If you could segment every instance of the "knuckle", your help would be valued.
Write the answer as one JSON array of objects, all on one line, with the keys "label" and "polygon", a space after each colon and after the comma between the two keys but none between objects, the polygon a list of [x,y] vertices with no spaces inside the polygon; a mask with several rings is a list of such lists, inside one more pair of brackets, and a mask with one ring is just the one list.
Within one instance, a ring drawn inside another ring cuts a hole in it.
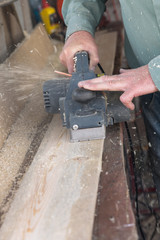
[{"label": "knuckle", "polygon": [[106,84],[107,82],[107,77],[105,76],[101,76],[98,78],[99,82],[99,83],[103,83]]},{"label": "knuckle", "polygon": [[63,62],[65,61],[67,54],[68,56],[68,51],[65,49],[64,48],[59,56],[60,61]]},{"label": "knuckle", "polygon": [[134,95],[129,92],[126,92],[120,96],[120,101],[126,104],[131,102],[134,97]]},{"label": "knuckle", "polygon": [[130,102],[129,101],[129,100],[126,96],[122,95],[120,97],[120,101],[124,103]]},{"label": "knuckle", "polygon": [[99,63],[99,57],[97,55],[95,58],[94,56],[94,60],[96,64]]},{"label": "knuckle", "polygon": [[[108,82],[109,87],[111,87],[112,89],[113,81],[109,79],[108,79],[107,84]],[[104,79],[104,81],[107,80],[107,79]]]},{"label": "knuckle", "polygon": [[69,54],[69,49],[68,48],[64,48],[63,51],[63,56],[67,57],[66,56]]},{"label": "knuckle", "polygon": [[104,75],[100,77],[103,82],[107,81],[108,77],[105,75]]},{"label": "knuckle", "polygon": [[89,48],[86,46],[84,42],[80,42],[78,47],[80,50],[84,50],[88,51]]},{"label": "knuckle", "polygon": [[60,61],[63,65],[64,64],[64,60],[63,56],[59,56]]}]

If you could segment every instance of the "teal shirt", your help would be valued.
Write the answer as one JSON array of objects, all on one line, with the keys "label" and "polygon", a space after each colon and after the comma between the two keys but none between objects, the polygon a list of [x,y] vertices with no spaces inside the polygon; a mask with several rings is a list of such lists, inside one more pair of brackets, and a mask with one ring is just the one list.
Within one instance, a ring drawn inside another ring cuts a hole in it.
[{"label": "teal shirt", "polygon": [[[149,70],[152,78],[156,86],[160,91],[160,0],[120,0],[122,14],[125,31],[126,35],[125,42],[126,55],[130,68],[136,68],[148,64]],[[67,30],[66,37],[67,38],[73,33],[77,31],[84,30],[90,32],[93,36],[96,28],[105,9],[106,0],[64,0],[63,5],[62,11],[65,22],[67,26]]]}]

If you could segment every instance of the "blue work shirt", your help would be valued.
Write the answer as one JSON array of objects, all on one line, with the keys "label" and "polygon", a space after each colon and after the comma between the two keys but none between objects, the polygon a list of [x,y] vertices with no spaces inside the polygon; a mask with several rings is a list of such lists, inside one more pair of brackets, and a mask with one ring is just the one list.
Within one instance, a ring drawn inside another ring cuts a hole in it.
[{"label": "blue work shirt", "polygon": [[[126,55],[130,68],[136,68],[148,64],[149,70],[152,78],[157,88],[160,90],[160,0],[119,0],[121,5],[122,16],[125,29],[125,36],[126,34],[125,43]],[[67,26],[67,30],[66,37],[67,38],[74,32],[82,30],[90,32],[94,37],[95,30],[105,9],[106,0],[64,0],[63,5],[62,11],[64,20]]]}]

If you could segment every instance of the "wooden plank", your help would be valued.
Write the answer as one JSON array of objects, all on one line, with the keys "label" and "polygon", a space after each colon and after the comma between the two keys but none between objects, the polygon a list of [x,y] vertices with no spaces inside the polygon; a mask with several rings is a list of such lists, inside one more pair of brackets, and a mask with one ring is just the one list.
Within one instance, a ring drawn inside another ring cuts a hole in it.
[{"label": "wooden plank", "polygon": [[21,27],[23,30],[23,32],[25,28],[24,24],[24,20],[23,15],[22,8],[20,0],[19,0],[14,3],[14,4],[18,17]]},{"label": "wooden plank", "polygon": [[86,239],[91,239],[93,219],[98,183],[99,174],[101,170],[101,161],[103,146],[103,141],[101,140],[78,143],[70,143],[68,131],[61,127],[60,116],[55,116],[35,157],[34,161],[26,175],[13,203],[3,226],[0,232],[1,240],[6,239],[17,239],[17,235],[21,239]]},{"label": "wooden plank", "polygon": [[29,0],[25,1],[27,0],[20,0],[22,9],[23,16],[24,22],[24,30],[28,32],[29,33],[30,33],[33,27],[32,24],[30,9],[29,4]]},{"label": "wooden plank", "polygon": [[[47,71],[49,72],[53,71],[52,66],[49,62],[49,57],[55,52],[54,47],[49,39],[43,26],[40,23],[35,29],[29,37],[21,44],[18,47],[13,53],[6,61],[5,63],[8,68],[8,70],[2,65],[0,81],[1,90],[0,91],[1,95],[0,102],[0,109],[1,113],[0,122],[0,149],[4,142],[7,137],[12,125],[16,118],[18,114],[24,106],[26,99],[19,101],[17,96],[17,92],[13,90],[17,88],[17,82],[18,80],[20,85],[20,82],[17,75],[17,80],[15,79],[9,84],[6,83],[9,78],[13,79],[12,70],[16,73],[16,67],[18,67],[17,72],[19,72],[19,77],[23,82],[23,74],[26,74],[24,70],[28,71],[32,69],[35,71],[40,71],[45,69],[47,64],[49,65]],[[28,92],[28,88],[22,92],[23,96],[33,90],[31,88]],[[9,71],[11,68],[11,73],[9,76]],[[29,80],[29,75],[28,78]]]},{"label": "wooden plank", "polygon": [[14,3],[20,23],[23,30],[24,31],[28,33],[30,33],[33,27],[32,24],[30,9],[29,5],[29,1],[23,0],[18,0],[18,1]]},{"label": "wooden plank", "polygon": [[31,32],[32,28],[32,22],[31,17],[29,4],[28,0],[0,0],[0,7],[9,6],[15,6],[19,21],[20,21],[21,26],[24,32],[25,31],[29,33]]},{"label": "wooden plank", "polygon": [[13,199],[16,188],[17,189],[25,171],[31,163],[39,145],[43,137],[46,128],[51,119],[45,111],[43,105],[43,101],[40,90],[43,89],[39,81],[35,81],[37,92],[32,97],[28,97],[24,109],[20,113],[15,122],[12,126],[9,134],[1,149],[0,154],[0,225],[3,223],[4,216],[10,205]]},{"label": "wooden plank", "polygon": [[3,6],[10,4],[16,1],[17,0],[0,0],[0,7]]},{"label": "wooden plank", "polygon": [[48,64],[49,66],[49,70],[53,70],[52,65],[48,63],[48,59],[53,53],[57,51],[56,47],[54,47],[51,43],[51,41],[48,36],[42,24],[38,24],[31,34],[32,38],[31,38],[29,34],[26,38],[18,47],[13,53],[10,57],[10,58],[6,60],[6,64],[7,64],[12,67],[15,66],[21,67],[25,67],[29,68],[29,66],[31,70],[38,71],[43,68]]},{"label": "wooden plank", "polygon": [[11,4],[9,5],[3,6],[1,9],[2,16],[3,20],[4,31],[6,44],[7,48],[7,56],[9,56],[11,52],[13,52],[16,47],[16,45],[24,39],[24,35],[18,19],[17,14],[15,10],[15,8],[13,4]]},{"label": "wooden plank", "polygon": [[[115,124],[115,125],[107,127],[106,132],[106,138],[104,143],[104,147],[102,167],[102,171],[100,179],[95,218],[94,226],[93,231],[93,240],[103,240],[105,239],[110,240],[120,239],[130,240],[128,239],[136,240],[138,239],[137,232],[136,222],[130,198],[128,185],[127,184],[127,178],[125,170],[125,164],[123,142],[123,132],[121,124]],[[103,58],[102,65],[105,71],[110,75],[105,69],[108,64],[113,68],[113,62],[105,62],[105,55],[108,54],[110,55],[109,48],[102,47],[104,53]],[[117,43],[118,45],[116,56],[119,62],[118,70],[120,66],[120,61],[122,49],[120,36]],[[105,38],[101,38],[100,36],[102,32],[99,32],[99,38],[98,42],[104,46]]]},{"label": "wooden plank", "polygon": [[[31,163],[41,141],[43,137],[48,124],[51,120],[51,117],[45,112],[42,91],[42,86],[43,82],[58,76],[53,72],[58,62],[60,52],[63,46],[63,44],[56,41],[50,41],[47,34],[42,35],[45,30],[41,24],[30,36],[19,46],[14,54],[14,63],[12,60],[12,55],[6,62],[11,64],[9,67],[4,64],[0,65],[0,72],[1,100],[0,110],[1,109],[0,125],[1,123],[0,134],[1,143],[3,146],[0,151],[0,226],[2,223],[5,215],[12,201],[16,189],[17,189],[25,171]],[[31,70],[34,59],[34,54],[31,56],[30,49],[35,47],[33,39],[37,37],[42,40],[37,43],[36,47],[40,55],[45,51],[44,59],[39,57],[39,63],[36,70]],[[19,50],[23,55],[23,51],[27,52],[27,48],[30,54],[25,54],[25,63],[21,60],[22,67],[17,65],[16,58],[19,59]],[[61,66],[61,70],[63,71],[65,67]],[[38,45],[42,43],[42,48]],[[38,70],[38,66],[41,68]],[[45,49],[47,44],[47,49]]]},{"label": "wooden plank", "polygon": [[[64,129],[60,120],[60,116],[54,116],[49,128],[30,167],[23,180],[7,215],[0,231],[1,240],[17,239],[17,235],[21,239],[56,239],[60,240],[67,239],[87,240],[92,238],[92,232],[99,176],[101,171],[101,167],[103,147],[103,140],[99,140],[77,143],[69,143],[69,131]],[[110,50],[111,54],[108,61],[113,61],[114,59],[111,49],[115,52],[115,45],[112,45],[113,40],[109,43],[106,36],[106,44],[110,45]],[[116,34],[113,34],[113,38],[115,38]]]},{"label": "wooden plank", "polygon": [[106,132],[106,137],[104,145],[103,160],[102,167],[103,171],[101,175],[97,206],[93,235],[95,239],[101,240],[105,239],[110,240],[120,239],[130,240],[130,239],[134,240],[138,239],[137,231],[136,222],[131,202],[130,197],[129,189],[127,183],[127,177],[125,171],[125,163],[123,147],[123,130],[122,125],[116,124],[117,125],[107,127]]},{"label": "wooden plank", "polygon": [[0,62],[2,62],[6,59],[7,53],[7,48],[5,35],[4,28],[4,21],[2,15],[2,10],[0,7]]},{"label": "wooden plank", "polygon": [[[117,32],[112,32],[110,33],[105,30],[101,31],[97,31],[95,35],[96,45],[97,43],[100,60],[100,63],[102,66],[104,70],[107,75],[112,75],[114,66],[114,60],[116,51],[116,47],[113,50],[112,45],[115,46],[116,46],[117,43]],[[96,72],[101,74],[101,72],[97,66],[96,68]],[[113,59],[110,61],[106,61],[106,59]],[[106,35],[107,37],[107,43],[106,40]],[[113,44],[110,44],[111,43]]]}]

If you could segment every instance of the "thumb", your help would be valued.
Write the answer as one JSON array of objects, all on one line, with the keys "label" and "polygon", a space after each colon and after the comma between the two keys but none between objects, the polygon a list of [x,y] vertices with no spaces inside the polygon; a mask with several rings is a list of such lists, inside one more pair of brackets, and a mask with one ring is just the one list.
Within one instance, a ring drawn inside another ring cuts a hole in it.
[{"label": "thumb", "polygon": [[67,62],[66,60],[67,64],[67,68],[69,73],[72,74],[73,70],[74,71],[73,67],[74,69],[74,61],[72,57],[68,57]]}]

